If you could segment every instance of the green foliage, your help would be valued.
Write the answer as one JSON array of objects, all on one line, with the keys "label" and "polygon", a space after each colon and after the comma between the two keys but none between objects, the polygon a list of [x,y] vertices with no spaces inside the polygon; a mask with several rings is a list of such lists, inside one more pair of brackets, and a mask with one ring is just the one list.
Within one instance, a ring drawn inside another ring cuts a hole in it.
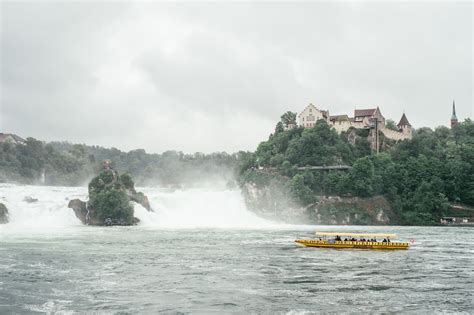
[{"label": "green foliage", "polygon": [[94,216],[93,220],[103,223],[105,219],[109,219],[117,221],[119,220],[127,225],[133,224],[133,207],[130,203],[128,195],[133,193],[137,199],[144,198],[142,193],[135,194],[134,182],[129,174],[125,173],[120,176],[115,170],[104,170],[99,175],[92,179],[88,186],[89,198],[89,206],[94,209],[93,216]]},{"label": "green foliage", "polygon": [[369,157],[359,158],[354,164],[350,172],[349,178],[351,183],[351,188],[356,196],[366,197],[371,196],[373,192],[374,178],[374,165]]},{"label": "green foliage", "polygon": [[301,127],[282,131],[271,136],[268,141],[261,142],[258,147],[255,153],[257,162],[259,166],[281,166],[284,161],[288,161],[293,165],[305,166],[306,165],[330,165],[350,162],[352,155],[350,145],[339,137],[335,130],[328,125],[325,121],[319,119],[316,123],[314,128],[305,129]]},{"label": "green foliage", "polygon": [[288,128],[289,125],[295,125],[296,127],[296,120],[297,114],[293,112],[289,111],[288,111],[281,116],[281,121],[284,127],[287,128]]},{"label": "green foliage", "polygon": [[102,222],[109,218],[113,220],[121,220],[128,225],[133,225],[133,215],[134,211],[133,207],[130,203],[126,193],[123,189],[112,188],[100,191],[95,197],[94,203],[94,208],[96,212],[97,218]]},{"label": "green foliage", "polygon": [[311,185],[313,180],[312,175],[307,173],[308,174],[297,174],[292,178],[290,186],[291,192],[294,198],[304,204],[309,204],[315,202],[316,198],[314,194],[309,186]]},{"label": "green foliage", "polygon": [[57,150],[49,144],[45,144],[33,138],[27,138],[26,143],[17,145],[6,143],[0,144],[0,182],[15,182],[31,184],[43,183],[49,185],[79,185],[91,177],[94,172],[94,166],[90,161],[85,151],[85,147],[81,145],[70,146],[67,150],[61,152]]},{"label": "green foliage", "polygon": [[[191,185],[198,181],[217,179],[232,180],[235,174],[255,164],[253,153],[241,151],[233,154],[222,152],[207,154],[198,153],[192,154],[183,154],[182,152],[168,151],[161,154],[149,154],[142,150],[134,150],[126,153],[115,148],[110,149],[96,146],[54,142],[46,144],[32,138],[28,138],[25,145],[16,145],[9,143],[0,143],[0,182],[13,182],[30,184],[67,185],[73,186],[82,185],[100,172],[102,160],[112,160],[112,166],[130,174],[141,185],[159,185],[174,186],[186,184]],[[42,179],[44,173],[44,183]]]},{"label": "green foliage", "polygon": [[[434,131],[429,128],[420,128],[414,134],[412,139],[396,142],[383,139],[382,153],[372,155],[367,130],[350,130],[339,135],[322,120],[318,121],[315,127],[306,129],[300,128],[281,131],[260,144],[255,154],[260,166],[267,167],[276,167],[282,175],[289,176],[288,181],[291,195],[302,205],[313,203],[316,195],[330,195],[368,197],[379,195],[386,195],[394,211],[394,216],[398,223],[409,224],[436,224],[441,216],[449,212],[449,202],[458,202],[474,206],[474,123],[468,119],[451,129],[444,127],[437,127]],[[296,166],[338,165],[339,164],[353,165],[349,171],[316,171],[311,173],[298,171]],[[263,172],[252,174],[251,180],[256,180]]]},{"label": "green foliage", "polygon": [[276,134],[280,133],[284,131],[284,126],[282,122],[280,122],[282,121],[278,122],[275,128],[275,134]]},{"label": "green foliage", "polygon": [[385,127],[388,129],[397,131],[398,129],[396,125],[395,121],[394,121],[391,119],[387,119],[385,122]]},{"label": "green foliage", "polygon": [[134,189],[134,187],[135,183],[134,183],[130,174],[126,173],[120,175],[120,181],[126,189]]}]

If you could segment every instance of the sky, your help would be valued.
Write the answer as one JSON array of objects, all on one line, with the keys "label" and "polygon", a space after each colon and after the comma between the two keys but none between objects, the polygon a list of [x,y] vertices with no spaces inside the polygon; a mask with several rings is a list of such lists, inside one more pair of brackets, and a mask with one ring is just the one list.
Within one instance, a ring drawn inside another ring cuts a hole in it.
[{"label": "sky", "polygon": [[0,53],[0,131],[47,141],[65,141],[130,150],[141,148],[153,154],[175,149],[184,153],[252,150],[272,132],[282,113],[289,110],[300,113],[309,102],[332,114],[352,114],[355,109],[380,107],[383,115],[398,122],[404,111],[413,127],[448,125],[454,99],[459,120],[473,117],[473,2],[367,2],[350,1],[222,3],[180,2],[176,3],[128,2],[4,2],[0,4]]}]

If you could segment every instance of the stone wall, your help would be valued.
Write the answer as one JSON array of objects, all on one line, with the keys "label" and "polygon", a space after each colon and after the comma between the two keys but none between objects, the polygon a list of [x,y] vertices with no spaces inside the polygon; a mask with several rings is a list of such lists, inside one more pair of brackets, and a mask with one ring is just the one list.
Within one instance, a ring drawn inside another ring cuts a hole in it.
[{"label": "stone wall", "polygon": [[411,132],[410,134],[392,130],[391,129],[383,128],[385,129],[381,129],[381,131],[387,138],[398,141],[401,140],[407,139],[411,139]]}]

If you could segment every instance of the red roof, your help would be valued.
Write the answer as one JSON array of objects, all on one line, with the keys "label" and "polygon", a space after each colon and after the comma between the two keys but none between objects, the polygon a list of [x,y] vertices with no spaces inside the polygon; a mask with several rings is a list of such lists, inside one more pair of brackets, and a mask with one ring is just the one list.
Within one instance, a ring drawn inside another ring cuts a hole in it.
[{"label": "red roof", "polygon": [[365,117],[369,116],[370,117],[374,115],[377,109],[363,109],[357,110],[358,109],[354,110],[354,117]]}]

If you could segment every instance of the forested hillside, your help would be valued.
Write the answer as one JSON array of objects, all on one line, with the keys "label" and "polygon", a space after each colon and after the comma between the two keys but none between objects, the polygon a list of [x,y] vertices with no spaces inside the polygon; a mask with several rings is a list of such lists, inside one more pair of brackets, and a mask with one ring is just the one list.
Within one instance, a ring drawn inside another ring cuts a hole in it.
[{"label": "forested hillside", "polygon": [[[364,197],[383,196],[388,200],[396,217],[395,222],[403,224],[432,224],[438,222],[440,217],[450,211],[449,204],[454,202],[474,206],[474,123],[468,119],[453,128],[439,127],[435,129],[421,128],[415,131],[412,139],[395,142],[382,138],[379,154],[372,154],[367,130],[351,130],[339,134],[324,121],[318,121],[315,127],[306,129],[300,127],[285,129],[287,121],[285,114],[267,141],[262,142],[254,153],[244,152],[234,153],[192,154],[170,151],[159,154],[149,154],[142,150],[124,152],[117,149],[66,143],[45,143],[29,137],[24,145],[0,144],[0,182],[55,185],[83,185],[100,172],[102,160],[109,159],[117,170],[129,173],[135,178],[138,185],[156,185],[172,187],[201,184],[206,181],[228,183],[237,175],[241,186],[251,183],[258,188],[265,188],[269,191],[260,205],[272,203],[272,207],[289,207],[288,198],[293,203],[305,206],[315,203],[323,196]],[[297,170],[303,166],[329,166],[344,165],[352,166],[349,170]]]},{"label": "forested hillside", "polygon": [[161,154],[150,154],[141,149],[125,152],[112,148],[65,143],[45,143],[29,137],[24,145],[15,145],[8,143],[0,143],[0,182],[9,182],[33,184],[60,185],[83,185],[100,172],[102,161],[108,159],[112,161],[113,167],[123,173],[128,172],[135,178],[138,185],[159,185],[176,187],[198,183],[219,181],[228,182],[234,178],[234,173],[238,166],[238,162],[243,152],[233,154],[219,153],[205,154],[201,153],[189,154],[173,151],[168,151]]},{"label": "forested hillside", "polygon": [[[367,197],[382,195],[388,199],[397,217],[396,222],[404,224],[432,224],[438,222],[440,217],[449,211],[449,202],[458,202],[474,206],[474,123],[468,119],[453,128],[439,127],[435,129],[423,128],[416,130],[411,140],[404,140],[397,143],[382,138],[380,154],[372,154],[366,130],[350,130],[339,135],[325,121],[319,120],[315,127],[306,129],[299,127],[287,130],[283,128],[285,117],[281,120],[268,140],[261,143],[254,154],[248,157],[241,170],[241,184],[251,183],[261,188],[273,186],[288,192],[294,202],[304,206],[316,202],[320,196],[344,196]],[[297,170],[302,166],[328,166],[342,164],[352,166],[348,171],[327,171]],[[348,135],[356,133],[355,141]]]}]

